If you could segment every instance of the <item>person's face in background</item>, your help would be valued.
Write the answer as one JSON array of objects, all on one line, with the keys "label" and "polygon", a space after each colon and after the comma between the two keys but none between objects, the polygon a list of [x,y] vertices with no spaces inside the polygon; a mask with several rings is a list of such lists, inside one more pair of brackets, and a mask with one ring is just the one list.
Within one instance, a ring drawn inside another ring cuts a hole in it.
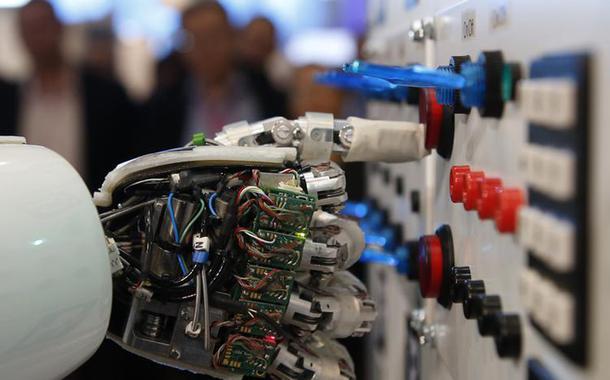
[{"label": "person's face in background", "polygon": [[49,4],[41,2],[35,2],[25,6],[19,13],[19,27],[24,45],[32,60],[35,67],[44,68],[57,66],[62,63],[61,50],[62,33],[63,29],[53,10]]},{"label": "person's face in background", "polygon": [[85,61],[88,67],[100,75],[110,78],[114,77],[115,69],[115,56],[114,51],[115,47],[113,37],[112,35],[100,32],[94,32],[92,36],[90,36],[87,42],[87,50],[85,58]]},{"label": "person's face in background", "polygon": [[275,49],[276,40],[275,29],[272,23],[268,19],[257,18],[247,25],[242,32],[240,43],[241,44],[240,51],[241,59],[248,65],[255,67],[263,67]]},{"label": "person's face in background", "polygon": [[224,82],[229,76],[233,69],[234,39],[234,30],[223,13],[213,8],[196,9],[185,15],[183,22],[183,26],[190,39],[190,45],[184,56],[187,67],[195,77],[206,85],[214,85]]},{"label": "person's face in background", "polygon": [[343,94],[340,90],[315,83],[315,74],[325,71],[323,68],[315,66],[307,66],[296,69],[293,89],[291,93],[290,110],[293,117],[303,116],[307,112],[316,112],[331,113],[335,115],[340,115],[343,107]]}]

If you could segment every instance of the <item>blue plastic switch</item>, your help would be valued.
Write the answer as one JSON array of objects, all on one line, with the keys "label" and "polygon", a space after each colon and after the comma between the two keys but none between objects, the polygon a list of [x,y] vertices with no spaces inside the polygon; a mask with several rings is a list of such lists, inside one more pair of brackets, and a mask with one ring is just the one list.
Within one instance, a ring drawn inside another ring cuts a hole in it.
[{"label": "blue plastic switch", "polygon": [[383,79],[397,85],[422,88],[438,88],[461,89],[465,84],[465,79],[460,75],[444,71],[429,68],[419,65],[411,65],[402,67],[374,64],[361,61],[355,61],[352,63],[344,65],[343,70],[348,73],[356,74]]}]

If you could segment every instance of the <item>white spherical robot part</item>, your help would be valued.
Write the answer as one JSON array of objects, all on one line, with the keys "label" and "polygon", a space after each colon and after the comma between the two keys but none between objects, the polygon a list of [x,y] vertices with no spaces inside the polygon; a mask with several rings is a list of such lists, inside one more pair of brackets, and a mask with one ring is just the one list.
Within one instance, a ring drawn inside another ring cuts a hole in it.
[{"label": "white spherical robot part", "polygon": [[0,258],[0,377],[4,379],[58,379],[64,377],[90,357],[99,346],[107,330],[111,306],[111,278],[108,255],[104,235],[97,213],[85,184],[75,170],[59,155],[43,147],[26,145],[24,139],[0,137],[0,239],[1,243]]}]

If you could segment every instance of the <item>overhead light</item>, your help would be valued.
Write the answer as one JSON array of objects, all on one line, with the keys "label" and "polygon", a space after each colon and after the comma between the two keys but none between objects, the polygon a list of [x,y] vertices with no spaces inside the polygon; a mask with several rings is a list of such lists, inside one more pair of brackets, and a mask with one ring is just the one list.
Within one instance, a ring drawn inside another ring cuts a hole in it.
[{"label": "overhead light", "polygon": [[29,0],[0,0],[0,8],[9,8],[20,7],[26,4]]}]

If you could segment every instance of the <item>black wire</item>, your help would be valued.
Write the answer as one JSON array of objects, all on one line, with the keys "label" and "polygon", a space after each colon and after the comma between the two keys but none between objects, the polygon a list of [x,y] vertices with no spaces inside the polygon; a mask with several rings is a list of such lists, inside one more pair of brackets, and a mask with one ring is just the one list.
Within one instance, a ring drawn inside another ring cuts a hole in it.
[{"label": "black wire", "polygon": [[124,251],[123,249],[119,248],[120,253],[122,254],[119,256],[126,260],[129,264],[139,270],[140,270],[140,263],[139,259],[138,259]]},{"label": "black wire", "polygon": [[198,271],[201,266],[197,264],[192,267],[188,273],[181,278],[174,280],[169,280],[158,276],[152,273],[149,273],[149,279],[154,283],[162,287],[167,287],[171,288],[174,287],[178,287],[187,283],[192,280]]}]

